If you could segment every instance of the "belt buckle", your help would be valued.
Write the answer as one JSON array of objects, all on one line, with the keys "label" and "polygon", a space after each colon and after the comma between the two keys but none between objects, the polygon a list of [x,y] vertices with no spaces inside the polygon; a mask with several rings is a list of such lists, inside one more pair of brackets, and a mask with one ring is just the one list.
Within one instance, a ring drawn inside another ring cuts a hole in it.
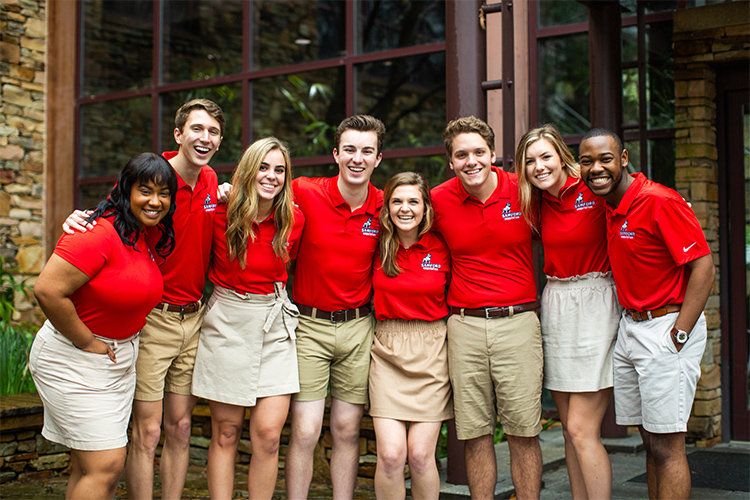
[{"label": "belt buckle", "polygon": [[502,311],[504,309],[508,309],[505,307],[486,307],[485,310],[485,317],[486,319],[490,319],[498,316],[490,316],[491,312],[499,311],[501,314],[500,316],[502,316]]},{"label": "belt buckle", "polygon": [[648,319],[648,320],[652,320],[653,319],[652,315],[652,311],[651,310],[647,310],[649,311],[646,311]]},{"label": "belt buckle", "polygon": [[330,313],[330,321],[334,323],[345,322],[347,319],[347,311],[345,310],[341,310],[339,311],[334,311]]}]

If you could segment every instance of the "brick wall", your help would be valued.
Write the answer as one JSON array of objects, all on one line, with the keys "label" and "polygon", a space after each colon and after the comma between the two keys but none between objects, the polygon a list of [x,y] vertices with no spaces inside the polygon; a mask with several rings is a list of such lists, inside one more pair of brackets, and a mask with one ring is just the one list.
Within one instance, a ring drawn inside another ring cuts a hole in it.
[{"label": "brick wall", "polygon": [[[45,50],[46,28],[44,0],[3,0],[0,4],[0,255],[18,267],[23,277],[30,277],[29,284],[38,275],[44,262],[43,181],[45,126]],[[33,320],[38,322],[42,314],[23,296],[17,304],[17,320]]]},{"label": "brick wall", "polygon": [[[674,33],[675,72],[676,182],[677,190],[690,201],[707,238],[718,272],[719,260],[719,215],[718,156],[716,130],[716,65],[730,61],[747,60],[750,56],[750,26],[748,19],[746,1],[679,11],[675,14]],[[710,445],[721,440],[721,397],[721,329],[719,286],[719,272],[705,310],[708,328],[708,341],[702,364],[702,375],[698,385],[695,401],[688,427],[688,436],[701,444]]]}]

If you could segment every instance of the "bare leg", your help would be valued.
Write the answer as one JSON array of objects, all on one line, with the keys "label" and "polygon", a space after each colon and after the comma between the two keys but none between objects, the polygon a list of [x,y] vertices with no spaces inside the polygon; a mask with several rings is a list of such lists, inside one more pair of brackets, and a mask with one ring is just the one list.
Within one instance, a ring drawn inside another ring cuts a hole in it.
[{"label": "bare leg", "polygon": [[252,446],[252,455],[249,468],[248,479],[248,495],[250,499],[271,499],[274,493],[278,471],[278,460],[280,437],[288,412],[291,395],[281,395],[258,399],[255,407],[250,408],[249,427]]},{"label": "bare leg", "polygon": [[71,476],[66,492],[66,500],[89,499],[93,500],[110,499],[114,497],[118,483],[124,469],[126,457],[126,447],[109,450],[92,451],[71,450],[71,463],[72,467]]},{"label": "bare leg", "polygon": [[208,452],[207,479],[210,497],[214,499],[228,499],[232,498],[234,488],[235,468],[235,459],[244,421],[245,407],[232,405],[214,401],[209,401],[211,417],[212,434]]},{"label": "bare leg", "polygon": [[494,438],[491,434],[465,441],[465,460],[467,475],[471,496],[473,500],[485,500],[494,498],[494,492],[497,481],[497,467],[494,446]]},{"label": "bare leg", "polygon": [[568,433],[568,419],[570,399],[570,393],[566,392],[550,391],[553,400],[557,409],[563,428],[563,433],[565,444],[566,467],[568,472],[572,498],[578,500],[584,500],[588,498],[583,477],[573,444]]},{"label": "bare leg", "polygon": [[435,455],[436,446],[442,422],[412,422],[408,430],[408,447],[409,451],[408,460],[412,482],[411,495],[413,499],[438,500],[440,492],[440,482]]},{"label": "bare leg", "polygon": [[320,437],[325,409],[325,399],[315,401],[305,402],[292,401],[291,406],[291,432],[289,445],[285,460],[285,477],[288,500],[306,500],[313,474],[313,463],[314,451]]},{"label": "bare leg", "polygon": [[[380,499],[405,499],[404,469],[407,457],[407,441],[406,426],[403,421],[374,417],[373,422],[377,443],[377,460],[374,484],[376,497]],[[414,498],[423,498],[412,494]]]},{"label": "bare leg", "polygon": [[542,467],[542,456],[541,451],[537,437],[522,437],[507,435],[511,462],[511,475],[518,500],[533,499],[538,499],[540,494],[541,487]]},{"label": "bare leg", "polygon": [[151,499],[153,495],[154,463],[155,454],[161,437],[162,401],[143,401],[135,400],[133,404],[132,419],[132,428],[130,448],[127,455],[125,475],[128,498],[139,500]]},{"label": "bare leg", "polygon": [[651,481],[651,473],[648,469],[650,465],[653,470],[653,475],[655,479],[655,497],[653,495],[651,483],[649,481],[649,497],[661,499],[689,499],[691,490],[691,480],[689,467],[686,454],[684,433],[676,433],[662,434],[650,433],[644,429],[640,428],[647,454],[647,468],[649,479]]},{"label": "bare leg", "polygon": [[347,500],[353,497],[357,473],[359,465],[359,436],[360,424],[365,405],[348,403],[332,397],[331,416],[332,450],[331,465],[331,472],[333,488],[333,500]]},{"label": "bare leg", "polygon": [[165,393],[164,402],[164,422],[165,440],[162,451],[160,473],[162,488],[162,500],[181,500],[189,462],[189,440],[191,432],[191,421],[193,408],[197,402],[197,398],[191,395],[179,395],[171,393]]},{"label": "bare leg", "polygon": [[609,458],[600,438],[601,423],[609,403],[612,389],[608,388],[597,392],[581,393],[574,393],[570,395],[570,404],[568,416],[568,432],[585,486],[586,498],[595,499],[606,499],[611,498],[612,484],[612,476]]}]

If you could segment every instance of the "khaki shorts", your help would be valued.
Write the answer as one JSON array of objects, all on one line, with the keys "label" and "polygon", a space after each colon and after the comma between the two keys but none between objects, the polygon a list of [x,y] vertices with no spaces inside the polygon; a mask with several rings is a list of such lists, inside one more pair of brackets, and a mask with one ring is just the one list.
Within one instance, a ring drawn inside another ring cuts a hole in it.
[{"label": "khaki shorts", "polygon": [[449,370],[453,391],[457,433],[458,439],[467,440],[494,433],[495,426],[498,416],[506,434],[522,437],[534,437],[541,431],[541,398],[543,374],[543,355],[539,320],[534,312],[526,312],[511,317],[488,319],[453,314],[448,318],[448,340]]},{"label": "khaki shorts", "polygon": [[371,347],[373,343],[374,318],[371,314],[361,318],[337,323],[300,314],[297,332],[297,349],[300,383],[300,392],[293,397],[295,401],[316,401],[326,397],[329,384],[332,397],[353,404],[366,404]]},{"label": "khaki shorts", "polygon": [[197,312],[182,315],[178,312],[171,312],[156,308],[148,314],[146,324],[141,331],[139,353],[136,368],[136,384],[135,399],[142,401],[161,401],[165,392],[181,395],[190,395],[192,379],[201,325],[206,309],[205,303]]}]

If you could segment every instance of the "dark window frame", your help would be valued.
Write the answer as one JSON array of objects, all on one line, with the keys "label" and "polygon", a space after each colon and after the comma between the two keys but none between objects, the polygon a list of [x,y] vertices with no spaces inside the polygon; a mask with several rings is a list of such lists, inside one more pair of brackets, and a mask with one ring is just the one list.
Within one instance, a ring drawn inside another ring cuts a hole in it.
[{"label": "dark window frame", "polygon": [[[146,96],[151,97],[152,151],[158,151],[161,134],[161,96],[170,92],[192,89],[197,89],[233,83],[242,83],[242,132],[241,143],[244,150],[252,141],[252,108],[250,100],[250,85],[255,79],[317,70],[343,67],[345,72],[345,116],[354,114],[356,107],[356,72],[359,65],[390,60],[405,57],[446,52],[446,41],[365,53],[356,53],[356,0],[345,0],[345,56],[257,70],[251,69],[252,0],[243,0],[243,40],[242,69],[237,73],[198,80],[169,83],[162,82],[162,24],[161,19],[163,0],[154,0],[152,70],[153,76],[151,85],[140,89],[114,92],[97,95],[83,96],[82,68],[84,19],[82,2],[78,2],[76,15],[78,32],[76,43],[75,109],[74,170],[74,203],[77,208],[80,202],[80,190],[82,186],[115,182],[116,175],[80,177],[83,110],[88,105]],[[402,148],[383,151],[383,160],[415,157],[427,157],[444,154],[443,145],[413,148]],[[293,159],[293,164],[300,167],[332,164],[330,154]],[[218,174],[232,172],[236,163],[221,163],[212,166]]]}]

